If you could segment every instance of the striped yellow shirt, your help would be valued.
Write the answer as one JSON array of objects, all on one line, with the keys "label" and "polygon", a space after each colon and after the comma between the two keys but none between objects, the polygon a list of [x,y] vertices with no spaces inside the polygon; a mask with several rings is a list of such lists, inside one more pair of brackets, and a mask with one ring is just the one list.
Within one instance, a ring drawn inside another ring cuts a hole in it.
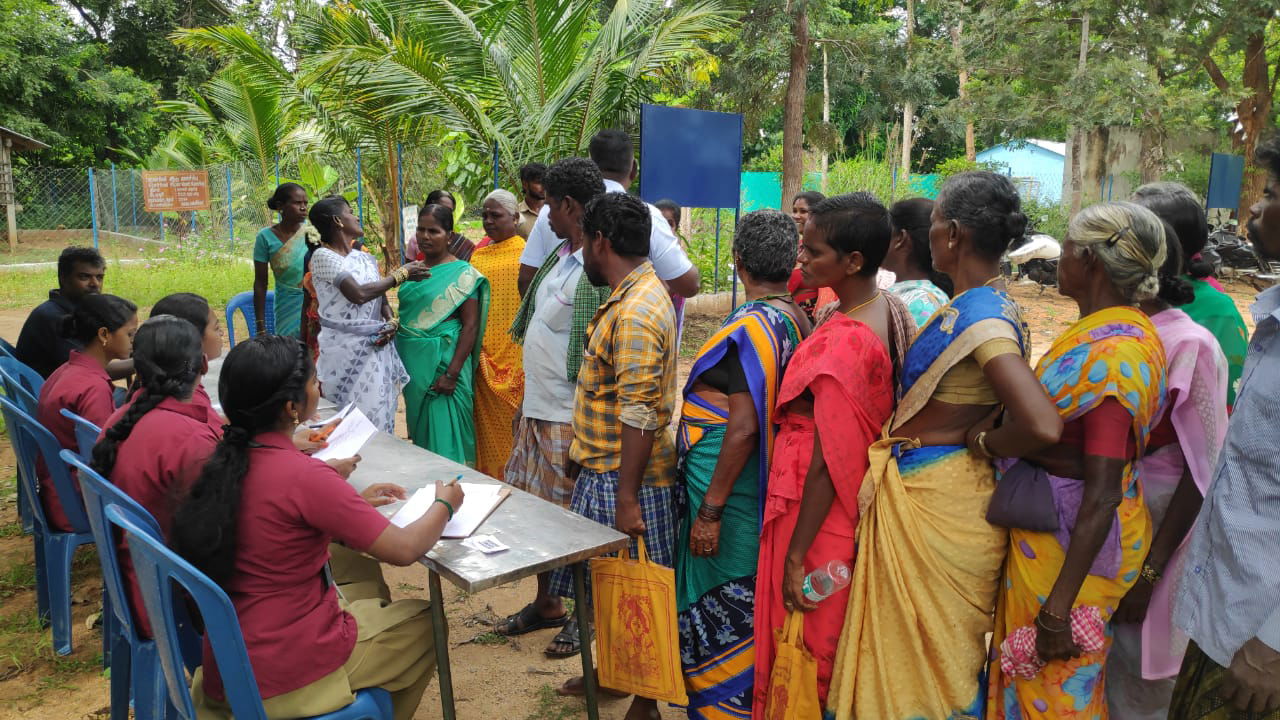
[{"label": "striped yellow shirt", "polygon": [[633,270],[615,289],[596,314],[588,328],[588,339],[577,383],[573,419],[574,438],[570,457],[583,467],[600,473],[619,470],[621,459],[621,424],[655,432],[652,454],[643,479],[644,485],[667,486],[674,484],[676,453],[670,424],[677,397],[677,338],[675,314],[669,295],[648,261]]}]

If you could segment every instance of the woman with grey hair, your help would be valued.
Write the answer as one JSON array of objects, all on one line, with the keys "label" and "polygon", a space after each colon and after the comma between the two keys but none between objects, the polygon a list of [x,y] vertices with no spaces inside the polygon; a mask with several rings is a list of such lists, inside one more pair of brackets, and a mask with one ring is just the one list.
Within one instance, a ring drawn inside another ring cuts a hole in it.
[{"label": "woman with grey hair", "polygon": [[[1166,362],[1162,341],[1150,319],[1135,305],[1156,296],[1160,286],[1158,275],[1166,256],[1164,224],[1151,211],[1130,202],[1097,204],[1080,212],[1070,223],[1059,265],[1059,290],[1078,304],[1081,318],[1055,341],[1037,365],[1037,375],[1065,424],[1059,444],[1045,451],[1002,462],[1004,471],[987,519],[1010,528],[1010,545],[997,610],[990,676],[989,719],[1107,717],[1104,677],[1112,636],[1104,630],[1131,587],[1142,577],[1153,582],[1159,574],[1146,562],[1153,528],[1136,470],[1165,402]],[[1047,488],[1045,496],[1025,495],[1014,503],[1018,489]]]},{"label": "woman with grey hair", "polygon": [[474,409],[477,469],[500,480],[513,447],[513,423],[515,415],[523,400],[524,378],[521,347],[514,342],[508,331],[519,308],[521,299],[517,284],[521,256],[525,247],[525,240],[518,231],[520,217],[515,196],[510,191],[498,189],[486,196],[482,204],[482,221],[486,236],[477,246],[469,262],[488,279],[491,293],[487,319],[482,318],[482,342],[479,357]]},{"label": "woman with grey hair", "polygon": [[787,292],[787,281],[796,262],[799,240],[794,220],[775,209],[755,211],[741,217],[733,243],[734,264],[745,288],[745,300],[698,352],[686,384],[678,437],[682,484],[687,500],[676,564],[681,655],[688,689],[690,713],[743,715],[751,712],[754,664],[742,660],[755,651],[749,646],[754,635],[754,593],[759,547],[759,529],[774,429],[774,402],[790,355],[810,330],[808,318]]}]

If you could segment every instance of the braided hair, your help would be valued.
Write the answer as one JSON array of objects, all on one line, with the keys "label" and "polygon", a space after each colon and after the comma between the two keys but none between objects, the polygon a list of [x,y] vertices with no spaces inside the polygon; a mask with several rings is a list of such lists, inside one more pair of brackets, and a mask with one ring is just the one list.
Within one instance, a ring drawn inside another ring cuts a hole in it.
[{"label": "braided hair", "polygon": [[190,396],[202,371],[204,358],[201,336],[190,322],[170,315],[153,316],[140,326],[133,341],[133,358],[139,384],[139,389],[124,414],[105,433],[95,446],[92,453],[92,468],[105,478],[109,478],[115,466],[119,447],[130,435],[140,419],[167,398],[185,398]]},{"label": "braided hair", "polygon": [[219,396],[229,423],[223,427],[223,437],[206,463],[189,494],[176,512],[171,541],[174,550],[224,588],[233,576],[243,482],[249,470],[249,449],[254,446],[253,437],[277,427],[286,402],[304,403],[308,383],[314,375],[314,367],[304,345],[295,338],[263,334],[238,344],[226,355],[220,375]]}]

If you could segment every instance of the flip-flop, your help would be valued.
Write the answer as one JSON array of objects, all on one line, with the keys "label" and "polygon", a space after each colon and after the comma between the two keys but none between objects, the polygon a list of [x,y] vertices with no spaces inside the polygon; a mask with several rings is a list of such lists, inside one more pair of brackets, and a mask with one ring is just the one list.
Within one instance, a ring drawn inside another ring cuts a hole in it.
[{"label": "flip-flop", "polygon": [[581,640],[577,618],[568,620],[561,631],[553,638],[552,644],[569,644],[572,649],[566,652],[559,652],[545,649],[544,653],[548,658],[561,659],[576,656],[581,652]]},{"label": "flip-flop", "polygon": [[561,627],[569,621],[569,614],[565,613],[556,618],[545,618],[540,615],[533,603],[529,603],[518,612],[508,616],[494,626],[494,633],[503,636],[512,637],[543,629]]}]

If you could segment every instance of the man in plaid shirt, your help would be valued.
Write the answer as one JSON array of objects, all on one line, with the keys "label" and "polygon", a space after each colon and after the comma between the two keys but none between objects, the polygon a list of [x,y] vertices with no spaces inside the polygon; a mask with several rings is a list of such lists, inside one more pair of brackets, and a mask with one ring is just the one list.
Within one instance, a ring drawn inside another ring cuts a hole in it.
[{"label": "man in plaid shirt", "polygon": [[[606,193],[587,205],[582,221],[584,271],[593,285],[611,287],[612,293],[593,319],[576,389],[571,458],[579,470],[569,509],[634,537],[643,537],[650,561],[673,567],[677,532],[674,489],[676,454],[670,423],[677,399],[677,334],[675,313],[668,292],[647,259],[651,217],[642,201],[623,193]],[[572,597],[571,573],[561,568],[553,574],[552,593]],[[657,703],[637,696],[627,718],[647,718]],[[577,690],[574,680],[564,690]]]}]

